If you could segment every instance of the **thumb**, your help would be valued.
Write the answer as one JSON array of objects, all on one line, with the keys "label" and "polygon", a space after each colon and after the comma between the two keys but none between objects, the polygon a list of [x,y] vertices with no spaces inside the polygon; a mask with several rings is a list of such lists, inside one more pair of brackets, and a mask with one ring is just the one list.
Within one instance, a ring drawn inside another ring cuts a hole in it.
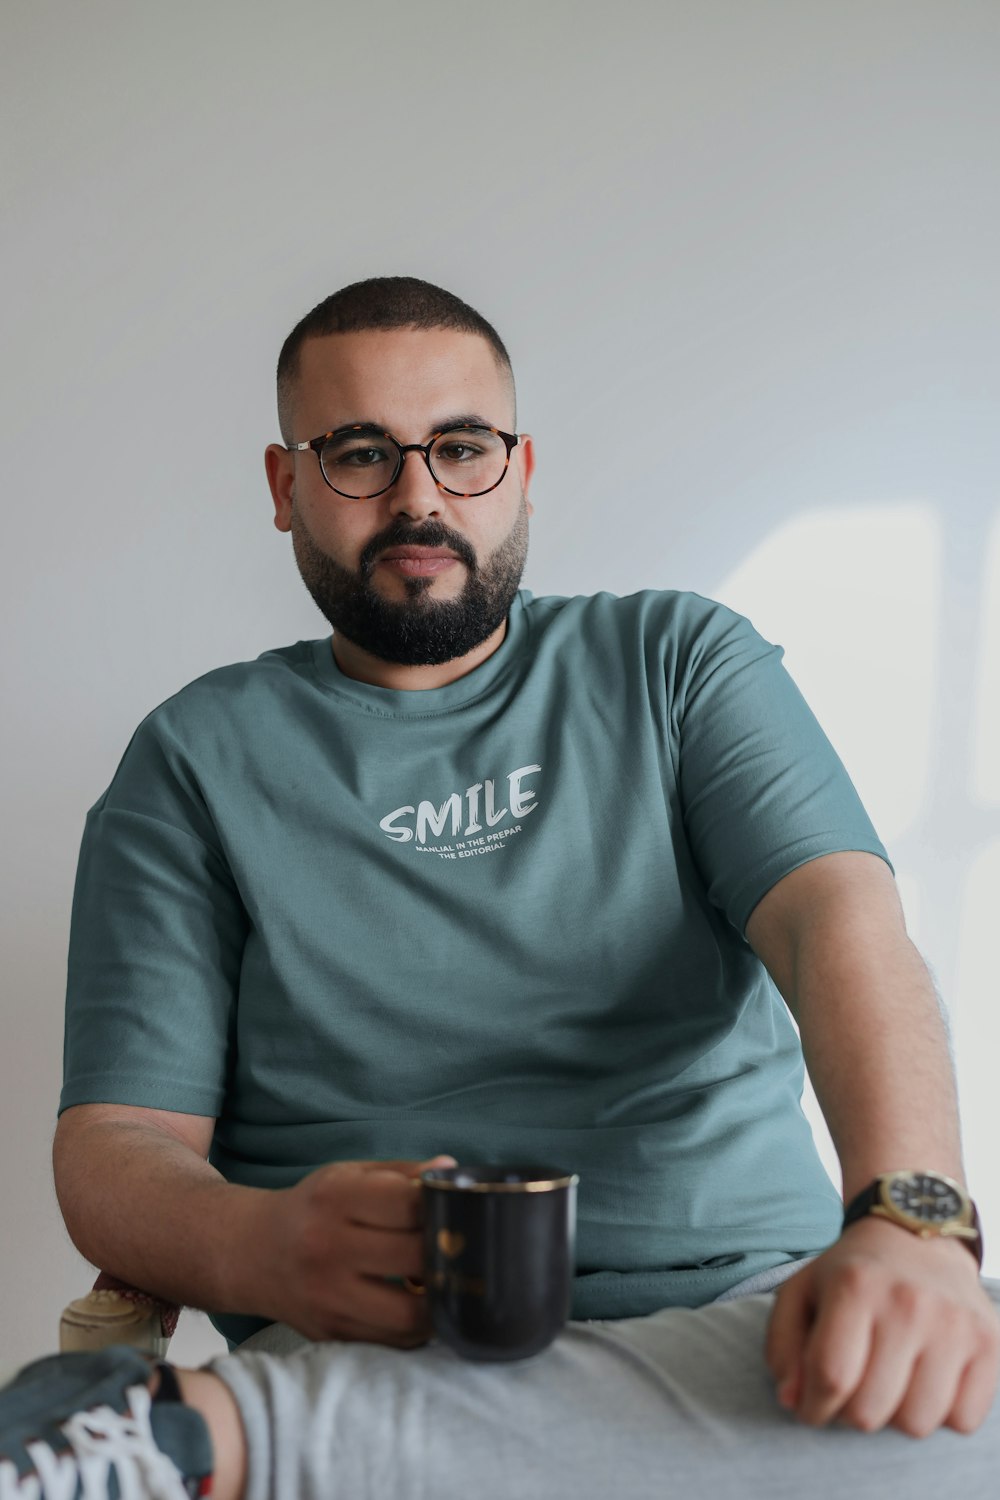
[{"label": "thumb", "polygon": [[454,1157],[446,1155],[440,1155],[422,1162],[416,1162],[411,1159],[374,1160],[362,1164],[365,1170],[372,1172],[389,1170],[409,1178],[416,1180],[425,1169],[442,1165],[442,1167],[459,1165]]},{"label": "thumb", "polygon": [[418,1176],[426,1169],[434,1167],[450,1167],[459,1165],[453,1156],[447,1155],[439,1155],[422,1162],[402,1164],[402,1169],[406,1171],[407,1175]]},{"label": "thumb", "polygon": [[802,1356],[815,1313],[815,1302],[811,1267],[807,1267],[783,1283],[776,1291],[766,1338],[765,1359],[776,1383],[778,1400],[786,1407],[794,1407],[799,1400],[802,1386]]}]

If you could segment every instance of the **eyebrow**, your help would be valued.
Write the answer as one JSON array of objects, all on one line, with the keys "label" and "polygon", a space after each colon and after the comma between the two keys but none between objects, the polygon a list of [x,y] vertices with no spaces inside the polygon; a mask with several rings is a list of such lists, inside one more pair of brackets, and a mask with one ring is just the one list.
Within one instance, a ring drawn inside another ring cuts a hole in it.
[{"label": "eyebrow", "polygon": [[[435,433],[459,427],[467,427],[471,426],[492,428],[495,424],[478,413],[463,413],[443,417],[427,430],[426,436],[427,440]],[[358,429],[365,435],[381,435],[387,430],[384,425],[368,421],[362,421],[354,423],[347,423],[334,430],[330,435],[335,438],[347,435]]]}]

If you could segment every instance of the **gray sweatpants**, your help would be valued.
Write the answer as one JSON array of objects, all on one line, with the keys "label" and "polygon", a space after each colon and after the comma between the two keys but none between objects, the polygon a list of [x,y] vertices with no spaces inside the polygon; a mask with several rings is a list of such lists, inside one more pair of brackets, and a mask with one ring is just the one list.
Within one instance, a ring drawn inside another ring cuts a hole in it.
[{"label": "gray sweatpants", "polygon": [[[1000,1495],[1000,1398],[976,1434],[962,1435],[945,1428],[918,1440],[890,1428],[868,1434],[844,1425],[812,1429],[779,1406],[763,1352],[774,1287],[806,1263],[800,1260],[747,1280],[713,1303],[694,1309],[666,1308],[648,1316],[619,1320],[570,1321],[549,1348],[522,1363],[479,1364],[463,1360],[437,1339],[407,1352],[371,1343],[311,1342],[283,1325],[274,1325],[204,1366],[224,1379],[237,1401],[249,1440],[247,1500],[436,1500],[449,1495],[475,1496],[477,1500],[666,1500],[705,1494],[716,1500],[802,1500],[802,1496],[878,1500],[894,1494],[917,1500],[951,1494],[958,1500],[997,1500]],[[982,1283],[1000,1309],[1000,1281],[984,1279]]]}]

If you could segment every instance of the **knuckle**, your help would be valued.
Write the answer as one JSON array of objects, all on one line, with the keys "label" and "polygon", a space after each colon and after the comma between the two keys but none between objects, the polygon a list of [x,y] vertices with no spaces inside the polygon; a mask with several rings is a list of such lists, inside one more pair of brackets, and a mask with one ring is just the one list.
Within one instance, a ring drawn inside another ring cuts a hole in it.
[{"label": "knuckle", "polygon": [[905,1317],[913,1317],[924,1304],[924,1297],[919,1289],[907,1281],[895,1281],[889,1292],[889,1298],[895,1311]]},{"label": "knuckle", "polygon": [[952,1415],[945,1425],[951,1429],[963,1435],[969,1435],[976,1431],[984,1419],[984,1415],[977,1415],[966,1409]]},{"label": "knuckle", "polygon": [[890,1288],[889,1297],[894,1310],[901,1319],[912,1322],[924,1316],[928,1309],[929,1299],[925,1290],[907,1282],[895,1282]]},{"label": "knuckle", "polygon": [[1000,1319],[987,1316],[977,1316],[973,1333],[973,1341],[978,1355],[993,1359],[1000,1358]]},{"label": "knuckle", "polygon": [[427,1342],[429,1338],[429,1331],[423,1324],[422,1319],[416,1326],[412,1326],[399,1336],[398,1341],[402,1347],[411,1348],[419,1347]]},{"label": "knuckle", "polygon": [[332,1340],[349,1341],[351,1336],[341,1315],[334,1308],[326,1307],[315,1316],[315,1324],[319,1331],[318,1338],[323,1341]]},{"label": "knuckle", "polygon": [[311,1218],[306,1220],[300,1232],[300,1242],[302,1255],[307,1265],[314,1264],[323,1260],[328,1244],[326,1227],[319,1219]]},{"label": "knuckle", "polygon": [[299,1184],[305,1203],[314,1209],[321,1209],[336,1190],[341,1173],[339,1164],[326,1164],[308,1175]]},{"label": "knuckle", "polygon": [[806,1376],[807,1382],[813,1392],[824,1400],[846,1394],[846,1382],[842,1373],[825,1358],[821,1357],[811,1363],[806,1360]]},{"label": "knuckle", "polygon": [[853,1403],[841,1414],[842,1418],[861,1431],[870,1432],[877,1430],[884,1424],[882,1417],[877,1413],[873,1407],[862,1402]]},{"label": "knuckle", "polygon": [[414,1298],[414,1307],[409,1320],[409,1332],[426,1335],[428,1322],[428,1315],[421,1299]]},{"label": "knuckle", "polygon": [[893,1422],[893,1426],[905,1435],[918,1439],[923,1439],[930,1435],[937,1425],[933,1419],[928,1417],[920,1418],[908,1415],[901,1415]]},{"label": "knuckle", "polygon": [[835,1273],[835,1279],[840,1291],[853,1298],[859,1297],[873,1289],[878,1279],[878,1270],[870,1265],[860,1260],[848,1260],[838,1266]]}]

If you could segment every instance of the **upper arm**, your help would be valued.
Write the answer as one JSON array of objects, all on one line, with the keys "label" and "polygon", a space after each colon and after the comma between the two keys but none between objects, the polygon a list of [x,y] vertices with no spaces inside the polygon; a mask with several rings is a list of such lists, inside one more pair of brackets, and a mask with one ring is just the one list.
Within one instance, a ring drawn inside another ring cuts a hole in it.
[{"label": "upper arm", "polygon": [[[166,1142],[179,1142],[192,1151],[204,1163],[211,1144],[215,1121],[211,1118],[136,1106],[105,1103],[86,1103],[65,1108],[58,1120],[51,1154],[56,1197],[69,1234],[82,1253],[96,1264],[100,1252],[89,1248],[95,1217],[103,1221],[109,1212],[106,1184],[116,1182],[115,1161],[134,1162],[138,1150],[140,1171],[143,1170],[142,1151],[154,1153]],[[113,1213],[128,1213],[129,1192],[127,1186],[114,1201]],[[129,1128],[141,1125],[141,1133]]]},{"label": "upper arm", "polygon": [[[145,1099],[151,1110],[141,1118],[170,1130],[183,1115],[202,1123],[194,1126],[198,1146],[204,1141],[205,1119],[217,1115],[224,1101],[236,997],[250,923],[233,875],[222,855],[189,830],[167,824],[160,816],[104,803],[88,813],[74,890],[67,969],[61,1111],[102,1101],[131,1107],[130,1100]],[[154,763],[149,780],[158,788]]]},{"label": "upper arm", "polygon": [[677,771],[684,831],[710,903],[724,914],[736,932],[745,935],[749,918],[767,891],[770,908],[785,907],[802,882],[809,886],[835,851],[864,852],[883,861],[889,858],[841,759],[782,662],[783,649],[764,640],[746,619],[720,607],[712,614],[689,649],[675,688]]},{"label": "upper arm", "polygon": [[905,920],[893,873],[881,857],[862,851],[840,851],[826,854],[801,865],[778,881],[753,909],[745,928],[747,942],[764,964],[794,1014],[795,964],[798,947],[811,930],[836,922],[848,938],[849,932],[876,927],[888,938],[906,937]]},{"label": "upper arm", "polygon": [[56,1131],[54,1150],[57,1160],[61,1145],[79,1139],[84,1132],[96,1124],[116,1123],[149,1126],[178,1140],[196,1153],[202,1160],[207,1159],[216,1123],[215,1118],[171,1111],[128,1105],[101,1103],[89,1103],[69,1107],[60,1115]]}]

